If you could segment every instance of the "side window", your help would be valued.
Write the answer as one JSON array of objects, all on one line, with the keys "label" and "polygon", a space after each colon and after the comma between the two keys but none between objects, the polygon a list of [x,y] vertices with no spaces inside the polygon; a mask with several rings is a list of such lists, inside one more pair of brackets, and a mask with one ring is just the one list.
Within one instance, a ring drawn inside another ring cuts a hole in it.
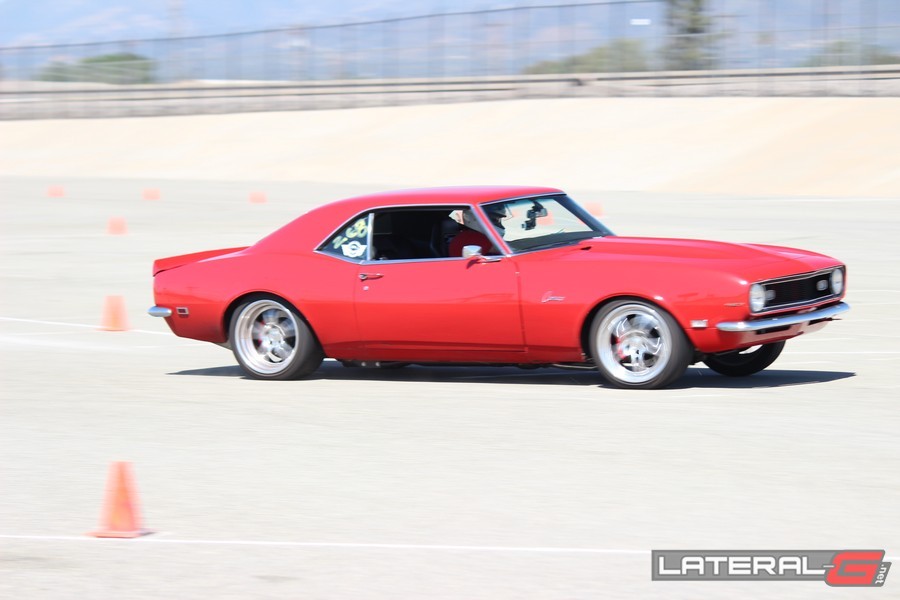
[{"label": "side window", "polygon": [[361,261],[367,259],[368,243],[368,227],[369,215],[367,214],[353,220],[340,230],[331,238],[320,247],[320,251],[354,261]]},{"label": "side window", "polygon": [[453,257],[450,248],[451,241],[458,235],[463,228],[461,222],[461,207],[431,207],[387,209],[374,212],[372,239],[372,257],[376,260],[423,260]]},{"label": "side window", "polygon": [[465,246],[479,246],[483,255],[497,255],[501,254],[487,234],[484,224],[478,219],[470,208],[466,208],[454,212],[451,216],[461,224],[457,233],[448,242],[448,254],[452,257],[461,257]]}]

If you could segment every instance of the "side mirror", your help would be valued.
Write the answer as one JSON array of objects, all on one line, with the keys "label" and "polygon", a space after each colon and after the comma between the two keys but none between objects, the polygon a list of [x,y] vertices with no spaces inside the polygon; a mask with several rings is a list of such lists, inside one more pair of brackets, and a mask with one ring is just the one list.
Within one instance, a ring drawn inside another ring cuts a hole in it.
[{"label": "side mirror", "polygon": [[462,258],[469,258],[478,257],[482,256],[482,250],[481,246],[477,245],[465,245],[462,250]]},{"label": "side mirror", "polygon": [[493,263],[498,262],[503,258],[500,256],[483,256],[481,246],[475,245],[468,245],[463,247],[462,253],[462,257],[468,259],[475,259],[476,262],[480,264],[487,263]]}]

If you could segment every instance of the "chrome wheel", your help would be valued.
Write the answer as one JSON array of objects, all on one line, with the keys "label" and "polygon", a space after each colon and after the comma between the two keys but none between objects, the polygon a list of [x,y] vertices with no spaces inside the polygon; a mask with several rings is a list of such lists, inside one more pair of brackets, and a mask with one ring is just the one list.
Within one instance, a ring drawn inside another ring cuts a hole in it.
[{"label": "chrome wheel", "polygon": [[275,375],[287,369],[297,355],[297,320],[291,310],[274,300],[258,300],[243,307],[237,316],[234,328],[234,348],[244,366],[262,375]]},{"label": "chrome wheel", "polygon": [[251,378],[283,380],[299,378],[313,373],[320,365],[324,357],[322,349],[311,328],[291,304],[274,296],[253,295],[245,299],[245,303],[236,308],[230,323],[229,338],[234,355],[247,374]]},{"label": "chrome wheel", "polygon": [[608,306],[596,316],[591,334],[592,354],[600,372],[612,383],[621,387],[653,388],[665,385],[682,374],[688,363],[689,348],[683,333],[673,318],[664,311],[649,304],[637,301],[619,301]]}]

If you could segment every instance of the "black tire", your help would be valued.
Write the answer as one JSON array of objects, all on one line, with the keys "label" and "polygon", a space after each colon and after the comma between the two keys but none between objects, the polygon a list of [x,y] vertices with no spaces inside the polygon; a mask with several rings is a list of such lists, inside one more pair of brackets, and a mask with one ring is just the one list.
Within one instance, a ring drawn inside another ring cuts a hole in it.
[{"label": "black tire", "polygon": [[229,328],[229,338],[234,355],[248,376],[255,379],[285,380],[302,378],[314,372],[320,365],[324,357],[320,346],[311,330],[295,308],[284,300],[271,296],[257,296],[249,299],[235,310]]},{"label": "black tire", "polygon": [[780,341],[742,350],[708,356],[702,361],[712,370],[720,374],[731,377],[741,377],[751,375],[763,370],[772,364],[781,353],[785,345],[785,341]]},{"label": "black tire", "polygon": [[602,376],[612,385],[626,389],[656,389],[670,384],[683,374],[692,356],[692,348],[682,329],[671,315],[659,307],[640,299],[625,299],[612,302],[601,309],[592,322],[590,332],[590,350],[595,363]]}]

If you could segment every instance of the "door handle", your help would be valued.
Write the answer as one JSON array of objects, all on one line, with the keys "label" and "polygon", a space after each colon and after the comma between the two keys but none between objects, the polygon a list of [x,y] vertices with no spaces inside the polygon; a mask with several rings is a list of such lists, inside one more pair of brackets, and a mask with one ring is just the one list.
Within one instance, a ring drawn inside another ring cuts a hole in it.
[{"label": "door handle", "polygon": [[365,281],[369,280],[382,278],[384,274],[378,273],[360,273],[358,276],[361,281]]},{"label": "door handle", "polygon": [[500,262],[503,258],[500,256],[489,256],[479,255],[476,259],[477,264],[483,264]]}]

